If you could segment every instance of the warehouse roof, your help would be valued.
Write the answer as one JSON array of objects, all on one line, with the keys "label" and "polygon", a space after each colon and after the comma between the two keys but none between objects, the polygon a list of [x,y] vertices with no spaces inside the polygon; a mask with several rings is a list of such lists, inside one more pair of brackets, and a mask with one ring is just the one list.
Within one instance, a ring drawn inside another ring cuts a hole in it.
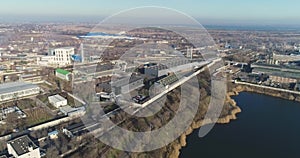
[{"label": "warehouse roof", "polygon": [[252,71],[254,72],[265,73],[269,75],[279,76],[284,77],[298,79],[300,78],[300,74],[299,72],[287,71],[282,71],[269,68],[267,68],[255,67]]},{"label": "warehouse roof", "polygon": [[37,85],[25,82],[9,82],[11,83],[6,83],[0,84],[0,95],[2,94],[13,93],[19,91],[35,88],[39,88],[38,87]]}]

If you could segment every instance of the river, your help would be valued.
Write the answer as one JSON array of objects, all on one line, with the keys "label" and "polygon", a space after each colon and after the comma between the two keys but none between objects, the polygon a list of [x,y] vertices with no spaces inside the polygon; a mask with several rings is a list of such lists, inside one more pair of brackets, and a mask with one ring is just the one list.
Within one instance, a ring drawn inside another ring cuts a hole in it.
[{"label": "river", "polygon": [[187,137],[187,146],[181,149],[180,158],[221,158],[219,157],[228,158],[258,158],[262,157],[283,158],[300,158],[300,103],[260,94],[246,92],[242,92],[237,96],[232,97],[237,103],[237,104],[243,111],[237,115],[238,119],[232,121],[228,124],[217,124],[210,133],[203,138],[198,137],[198,130],[194,130],[192,134]]}]

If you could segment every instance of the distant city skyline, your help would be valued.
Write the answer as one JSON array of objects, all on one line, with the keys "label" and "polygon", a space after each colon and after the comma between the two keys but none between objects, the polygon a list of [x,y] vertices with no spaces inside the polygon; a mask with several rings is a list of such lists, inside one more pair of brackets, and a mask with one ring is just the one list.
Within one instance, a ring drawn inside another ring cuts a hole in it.
[{"label": "distant city skyline", "polygon": [[255,0],[249,1],[227,0],[228,1],[220,0],[209,1],[199,0],[188,0],[184,1],[176,0],[172,1],[162,0],[130,0],[126,1],[122,0],[114,0],[110,1],[96,0],[85,1],[81,0],[54,0],[50,1],[30,0],[23,1],[21,0],[11,0],[9,1],[2,1],[0,7],[0,21],[9,21],[11,22],[18,21],[95,21],[100,20],[108,16],[127,9],[144,6],[155,6],[171,8],[188,14],[197,19],[200,23],[209,24],[253,24],[270,25],[274,24],[293,25],[300,25],[300,9],[297,7],[300,6],[300,1],[294,0],[281,0],[265,1]]}]

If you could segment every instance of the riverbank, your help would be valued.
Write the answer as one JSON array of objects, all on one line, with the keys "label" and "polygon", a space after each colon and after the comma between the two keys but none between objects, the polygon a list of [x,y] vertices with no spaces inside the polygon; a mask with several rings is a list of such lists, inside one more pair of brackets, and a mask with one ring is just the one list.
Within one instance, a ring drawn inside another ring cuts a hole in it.
[{"label": "riverbank", "polygon": [[[173,150],[170,155],[167,156],[171,158],[175,157],[179,157],[180,152],[181,148],[186,146],[187,145],[186,140],[187,136],[191,134],[194,130],[198,129],[202,126],[213,123],[214,122],[210,119],[204,120],[203,119],[198,121],[193,121],[192,125],[190,126],[186,132],[182,134],[178,140],[178,143],[174,143],[172,147],[173,149]],[[236,102],[230,97],[236,93],[227,93],[225,104],[227,104],[231,106],[231,110],[229,110],[227,115],[218,119],[217,123],[220,124],[226,124],[233,120],[237,119],[236,115],[241,112],[241,110],[236,103]]]},{"label": "riverbank", "polygon": [[[241,111],[236,102],[232,98],[232,96],[236,96],[237,95],[241,92],[252,92],[260,94],[263,94],[288,100],[300,102],[300,95],[287,93],[288,92],[279,92],[275,90],[272,90],[265,88],[252,87],[248,85],[232,85],[231,89],[227,94],[226,98],[226,102],[230,104],[233,107],[229,112],[227,116],[219,118],[217,122],[219,124],[224,124],[228,123],[232,120],[233,120],[237,119],[235,115],[241,112]],[[173,149],[174,149],[172,153],[169,157],[179,157],[180,152],[181,148],[186,146],[186,137],[192,133],[194,129],[195,130],[199,128],[212,122],[211,120],[200,120],[202,121],[197,121],[192,123],[191,127],[183,134],[181,135],[179,139],[179,143],[173,145]]]},{"label": "riverbank", "polygon": [[271,96],[280,98],[289,100],[294,101],[300,102],[300,95],[296,94],[292,94],[287,92],[278,91],[266,88],[257,87],[253,87],[248,85],[238,85],[233,88],[232,88],[231,92],[227,93],[230,95],[237,95],[241,92],[245,92],[244,91],[248,92],[252,92],[260,94],[263,94]]}]

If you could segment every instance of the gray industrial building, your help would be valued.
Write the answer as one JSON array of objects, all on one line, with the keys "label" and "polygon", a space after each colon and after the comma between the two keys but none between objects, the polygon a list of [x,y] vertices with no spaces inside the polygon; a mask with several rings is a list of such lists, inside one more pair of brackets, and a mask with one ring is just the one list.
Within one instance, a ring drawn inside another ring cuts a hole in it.
[{"label": "gray industrial building", "polygon": [[295,79],[300,79],[300,70],[295,68],[290,68],[276,65],[258,64],[252,64],[251,66],[253,70],[251,71],[254,73],[256,73],[261,74],[261,73],[270,75],[274,76],[278,76],[283,77]]},{"label": "gray industrial building", "polygon": [[164,76],[171,72],[178,72],[187,70],[191,70],[195,67],[201,65],[201,62],[191,62],[190,60],[184,59],[172,59],[174,60],[166,61],[153,65],[149,66],[144,68],[144,74],[152,78],[153,77],[157,78],[158,77]]},{"label": "gray industrial building", "polygon": [[0,84],[0,102],[19,98],[28,96],[38,94],[40,93],[40,87],[34,84],[23,82],[9,82],[11,83],[6,83]]},{"label": "gray industrial building", "polygon": [[144,86],[144,81],[143,77],[137,76],[131,75],[133,76],[124,76],[114,80],[111,83],[112,90],[116,95],[129,93],[129,92],[134,90],[138,88],[140,88]]}]

